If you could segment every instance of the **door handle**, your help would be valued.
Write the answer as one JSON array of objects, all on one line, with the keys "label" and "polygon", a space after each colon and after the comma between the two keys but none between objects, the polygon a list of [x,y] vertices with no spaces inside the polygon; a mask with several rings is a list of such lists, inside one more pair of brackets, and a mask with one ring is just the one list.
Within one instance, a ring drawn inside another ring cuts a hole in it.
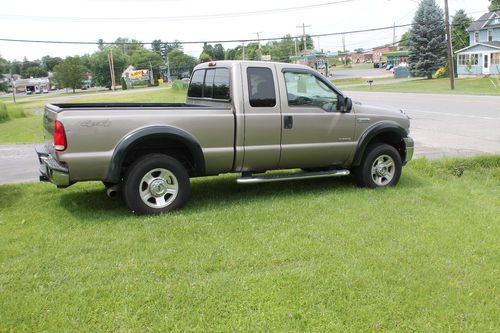
[{"label": "door handle", "polygon": [[293,116],[284,116],[284,129],[292,129],[293,127]]}]

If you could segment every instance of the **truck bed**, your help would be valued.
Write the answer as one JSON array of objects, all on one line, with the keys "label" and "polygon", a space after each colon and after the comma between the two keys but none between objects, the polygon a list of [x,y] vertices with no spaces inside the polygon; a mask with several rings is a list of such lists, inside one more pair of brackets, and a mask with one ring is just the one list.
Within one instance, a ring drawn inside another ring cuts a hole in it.
[{"label": "truck bed", "polygon": [[196,104],[180,103],[145,103],[141,102],[137,103],[105,103],[62,103],[48,104],[47,107],[52,111],[56,112],[60,112],[64,110],[77,109],[83,109],[114,108],[215,108],[217,107]]}]

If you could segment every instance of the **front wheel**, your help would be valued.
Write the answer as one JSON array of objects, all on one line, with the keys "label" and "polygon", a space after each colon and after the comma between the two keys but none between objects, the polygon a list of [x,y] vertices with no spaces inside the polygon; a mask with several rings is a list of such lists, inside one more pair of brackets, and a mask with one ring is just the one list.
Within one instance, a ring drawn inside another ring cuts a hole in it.
[{"label": "front wheel", "polygon": [[136,161],[129,169],[125,178],[123,186],[123,193],[126,204],[135,214],[157,214],[174,210],[183,206],[186,202],[189,195],[190,185],[188,173],[181,163],[175,159],[166,155],[160,154],[149,154]]},{"label": "front wheel", "polygon": [[375,188],[382,187],[395,186],[399,181],[402,171],[402,165],[401,158],[397,150],[392,146],[385,144],[375,144],[367,147],[365,154],[359,167],[355,171],[355,179],[358,186],[363,187]]}]

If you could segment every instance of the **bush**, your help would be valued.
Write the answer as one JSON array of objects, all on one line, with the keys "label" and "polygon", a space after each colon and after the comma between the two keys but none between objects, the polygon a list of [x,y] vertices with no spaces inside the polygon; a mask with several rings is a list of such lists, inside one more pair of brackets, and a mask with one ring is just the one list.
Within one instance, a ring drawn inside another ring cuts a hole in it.
[{"label": "bush", "polygon": [[127,88],[127,84],[124,78],[121,78],[121,82],[122,90],[126,90]]},{"label": "bush", "polygon": [[444,66],[442,67],[441,67],[436,71],[435,76],[437,78],[444,78],[449,77],[449,71],[448,66]]},{"label": "bush", "polygon": [[24,118],[28,116],[22,107],[16,105],[12,105],[12,104],[8,106],[4,103],[0,103],[0,123],[1,123],[17,118]]},{"label": "bush", "polygon": [[6,105],[2,103],[0,103],[0,123],[6,122],[6,121],[10,120],[10,117],[7,111]]},{"label": "bush", "polygon": [[177,90],[182,90],[187,89],[188,85],[188,83],[184,81],[180,80],[175,80],[172,85],[172,89]]}]

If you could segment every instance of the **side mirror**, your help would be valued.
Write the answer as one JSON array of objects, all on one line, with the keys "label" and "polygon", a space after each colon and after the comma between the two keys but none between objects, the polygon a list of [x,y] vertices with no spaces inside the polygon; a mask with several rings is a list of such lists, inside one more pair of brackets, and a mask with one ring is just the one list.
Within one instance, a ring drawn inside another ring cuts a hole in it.
[{"label": "side mirror", "polygon": [[344,112],[348,113],[349,112],[352,110],[352,106],[353,106],[352,100],[348,97],[345,97],[344,102]]}]

